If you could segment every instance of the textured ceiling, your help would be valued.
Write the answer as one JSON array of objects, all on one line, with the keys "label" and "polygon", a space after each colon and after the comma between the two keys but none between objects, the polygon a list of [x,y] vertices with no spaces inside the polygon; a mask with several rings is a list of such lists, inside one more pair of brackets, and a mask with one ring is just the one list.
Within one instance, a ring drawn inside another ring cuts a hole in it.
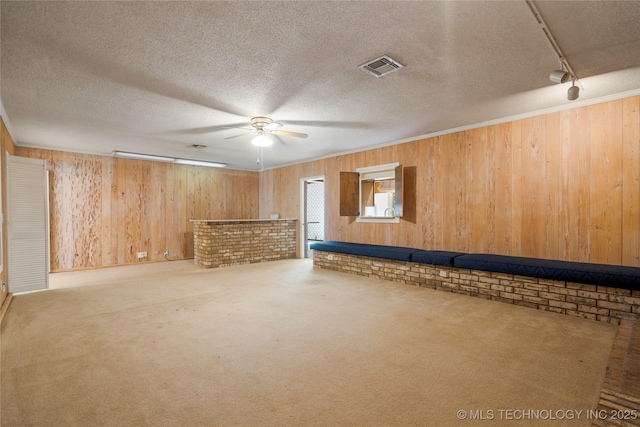
[{"label": "textured ceiling", "polygon": [[[525,1],[490,2],[424,1],[337,2],[314,1],[146,2],[0,1],[1,34],[0,97],[17,145],[109,155],[116,150],[225,162],[232,168],[258,170],[250,135],[227,140],[223,139],[243,132],[252,116],[265,115],[285,125],[280,130],[310,134],[308,138],[275,137],[275,145],[264,149],[264,167],[269,168],[395,142],[424,135],[569,104],[565,93],[570,84],[554,85],[547,76],[560,65],[557,57]],[[578,103],[640,89],[640,1],[552,2],[534,2],[584,87]],[[405,65],[401,70],[378,79],[365,73],[357,66],[386,54]],[[204,149],[190,148],[192,144],[206,145]]]}]

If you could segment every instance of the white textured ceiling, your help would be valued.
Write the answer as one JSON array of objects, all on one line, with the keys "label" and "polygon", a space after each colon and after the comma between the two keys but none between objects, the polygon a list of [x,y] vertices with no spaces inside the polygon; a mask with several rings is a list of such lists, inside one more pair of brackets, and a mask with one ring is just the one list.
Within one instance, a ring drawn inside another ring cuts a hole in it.
[{"label": "white textured ceiling", "polygon": [[[239,134],[252,116],[265,115],[284,124],[283,130],[310,134],[308,138],[277,137],[274,145],[264,149],[265,168],[290,164],[568,104],[565,93],[570,84],[555,85],[548,80],[549,73],[560,66],[556,55],[525,1],[485,2],[431,1],[315,1],[145,2],[0,1],[1,34],[0,97],[17,145],[109,155],[116,150],[225,162],[232,168],[256,170],[256,152],[248,136],[227,140],[223,138]],[[583,85],[579,102],[640,89],[640,1],[538,1],[534,2]],[[399,71],[377,79],[363,72],[357,66],[386,54],[406,66]],[[204,150],[191,148],[192,143],[205,145]]]}]

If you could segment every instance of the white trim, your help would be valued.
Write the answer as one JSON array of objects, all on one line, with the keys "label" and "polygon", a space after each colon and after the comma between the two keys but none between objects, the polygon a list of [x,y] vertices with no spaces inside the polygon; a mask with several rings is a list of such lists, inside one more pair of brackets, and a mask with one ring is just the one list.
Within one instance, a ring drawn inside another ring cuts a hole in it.
[{"label": "white trim", "polygon": [[15,146],[16,143],[17,145],[17,141],[16,141],[14,129],[9,118],[2,102],[1,97],[0,100],[0,116],[1,116],[5,126]]},{"label": "white trim", "polygon": [[364,216],[365,207],[363,206],[362,193],[362,185],[363,181],[379,180],[384,179],[395,179],[395,169],[400,165],[399,161],[398,162],[359,168],[355,169],[359,174],[359,178],[358,191],[360,215],[356,217],[356,222],[377,223],[399,223],[399,217],[373,216]]},{"label": "white trim", "polygon": [[400,165],[399,161],[394,163],[365,167],[360,168],[356,168],[356,172],[363,174],[376,172],[380,172],[384,171],[385,172],[390,170],[394,171],[396,167]]},{"label": "white trim", "polygon": [[359,216],[357,217],[356,218],[356,222],[373,223],[399,223],[401,218],[397,217],[365,217]]},{"label": "white trim", "polygon": [[[299,232],[299,245],[300,243],[299,252],[299,258],[304,259],[305,255],[306,248],[307,242],[305,238],[304,228],[306,227],[305,218],[304,208],[305,202],[305,182],[310,181],[326,180],[325,175],[316,176],[300,178],[300,201],[299,205],[300,209]],[[325,195],[325,203],[326,201],[326,193]],[[326,208],[326,202],[325,204],[325,210]]]}]

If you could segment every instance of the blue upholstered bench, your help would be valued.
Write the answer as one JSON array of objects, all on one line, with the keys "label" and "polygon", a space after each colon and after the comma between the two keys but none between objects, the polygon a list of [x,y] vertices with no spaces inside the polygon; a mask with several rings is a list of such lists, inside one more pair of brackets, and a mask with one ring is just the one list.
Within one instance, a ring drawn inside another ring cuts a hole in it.
[{"label": "blue upholstered bench", "polygon": [[464,255],[464,253],[456,252],[445,251],[435,250],[416,250],[412,253],[411,260],[413,262],[450,267],[454,266],[454,260],[459,256]]},{"label": "blue upholstered bench", "polygon": [[453,259],[463,253],[433,250],[422,250],[413,248],[379,245],[363,244],[346,242],[330,241],[325,242],[318,242],[311,244],[310,248],[314,250],[363,256],[374,257],[384,259],[425,263],[428,264],[453,267]]},{"label": "blue upholstered bench", "polygon": [[640,290],[640,268],[634,267],[564,261],[510,256],[483,254],[468,254],[455,257],[452,265],[457,268],[471,269],[547,279],[633,290]]},{"label": "blue upholstered bench", "polygon": [[[457,293],[514,304],[551,312],[606,322],[615,322],[624,319],[640,320],[640,267],[634,267],[598,264],[487,254],[467,254],[455,252],[329,241],[311,244],[311,248],[317,251],[314,257],[314,266],[355,274],[360,274],[385,280],[397,281],[444,291]],[[366,260],[361,263],[337,259],[320,251],[392,260],[387,264],[398,264],[396,269],[393,265],[382,267]],[[501,277],[499,285],[495,279],[489,280],[474,271],[509,274],[514,277]],[[520,277],[526,277],[538,286],[527,286]],[[472,274],[465,276],[459,273],[465,270],[473,270]],[[407,266],[416,262],[416,268]],[[574,287],[568,283],[581,284]]]},{"label": "blue upholstered bench", "polygon": [[415,249],[403,247],[364,244],[333,241],[327,241],[323,242],[318,242],[311,244],[310,249],[329,252],[348,254],[352,255],[373,257],[392,260],[407,261],[411,261],[411,254],[417,250]]}]

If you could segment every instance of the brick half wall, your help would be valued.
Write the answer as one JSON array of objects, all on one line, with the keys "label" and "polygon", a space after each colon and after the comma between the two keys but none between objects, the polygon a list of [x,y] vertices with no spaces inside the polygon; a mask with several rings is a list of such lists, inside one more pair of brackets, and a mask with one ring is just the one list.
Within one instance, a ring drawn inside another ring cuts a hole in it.
[{"label": "brick half wall", "polygon": [[499,273],[440,266],[411,262],[397,261],[314,250],[313,259],[314,267],[361,275],[380,279],[394,281],[506,303],[573,316],[611,323],[619,323],[621,319],[629,319],[640,320],[640,291],[636,291],[570,282],[557,281]]},{"label": "brick half wall", "polygon": [[296,258],[296,219],[284,219],[280,220],[254,220],[232,221],[194,221],[194,263],[200,267],[212,268],[285,259]]}]

